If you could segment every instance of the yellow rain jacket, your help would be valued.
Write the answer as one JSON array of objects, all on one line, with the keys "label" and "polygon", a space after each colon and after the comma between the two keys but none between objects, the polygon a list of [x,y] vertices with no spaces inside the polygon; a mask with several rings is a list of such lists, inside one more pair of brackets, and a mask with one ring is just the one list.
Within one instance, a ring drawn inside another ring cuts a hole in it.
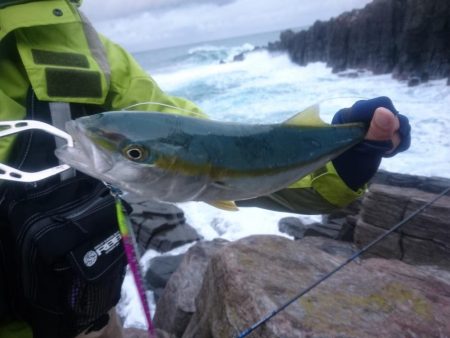
[{"label": "yellow rain jacket", "polygon": [[[80,103],[97,105],[105,110],[120,110],[141,102],[158,102],[140,105],[135,109],[192,115],[198,117],[206,117],[197,106],[186,100],[168,95],[161,90],[155,82],[136,62],[130,54],[106,38],[96,33],[90,24],[78,10],[77,1],[61,0],[21,1],[0,1],[0,120],[14,120],[23,119],[26,113],[25,102],[28,89],[31,85],[38,99],[44,101]],[[355,192],[346,186],[329,162],[326,167],[308,176],[286,189],[267,197],[264,204],[257,200],[248,203],[279,210],[303,213],[324,213],[347,204],[362,194],[362,191]],[[20,338],[31,337],[31,331],[23,324],[15,322],[7,324],[0,324],[0,338]],[[5,161],[9,158],[15,136],[0,138],[0,163]],[[5,320],[0,317],[0,323]],[[175,106],[181,109],[170,108]]]}]

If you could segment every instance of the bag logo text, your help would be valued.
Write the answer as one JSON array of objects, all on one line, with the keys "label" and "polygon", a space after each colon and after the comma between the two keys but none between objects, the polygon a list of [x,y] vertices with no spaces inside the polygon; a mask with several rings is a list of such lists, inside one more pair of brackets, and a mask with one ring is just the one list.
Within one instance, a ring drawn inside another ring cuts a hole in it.
[{"label": "bag logo text", "polygon": [[83,260],[84,264],[88,267],[92,267],[97,261],[98,257],[104,254],[107,254],[113,250],[119,245],[121,240],[121,234],[117,231],[99,244],[94,247],[93,250],[89,250],[84,256]]}]

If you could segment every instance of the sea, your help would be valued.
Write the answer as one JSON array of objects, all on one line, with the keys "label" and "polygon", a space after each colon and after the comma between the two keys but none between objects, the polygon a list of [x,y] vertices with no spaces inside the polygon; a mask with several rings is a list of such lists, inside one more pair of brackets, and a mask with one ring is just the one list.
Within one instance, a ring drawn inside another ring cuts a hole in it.
[{"label": "sea", "polygon": [[[313,104],[320,103],[322,119],[329,121],[338,109],[350,106],[355,100],[386,95],[390,97],[398,110],[409,118],[412,128],[412,143],[409,150],[392,158],[382,160],[381,168],[390,171],[418,175],[450,177],[450,88],[447,84],[447,79],[429,81],[414,87],[408,87],[406,82],[393,79],[391,74],[376,75],[364,70],[350,70],[336,75],[325,63],[312,63],[306,66],[295,65],[285,52],[270,53],[265,49],[256,48],[277,40],[280,32],[268,32],[259,34],[135,53],[135,57],[140,64],[155,80],[162,89],[171,95],[183,97],[196,103],[211,119],[247,123],[275,123],[283,121]],[[188,225],[192,225],[206,241],[221,237],[230,241],[254,234],[274,234],[287,237],[278,231],[278,222],[281,218],[294,215],[253,208],[242,208],[236,212],[222,211],[200,202],[191,202],[178,205],[184,210]],[[122,298],[118,307],[120,315],[125,321],[125,327],[145,327],[145,321],[131,275],[127,274],[122,291]],[[161,254],[149,249],[140,260],[144,270],[148,267],[150,260]],[[307,223],[320,220],[320,216],[309,216],[295,215]],[[193,244],[189,244],[164,254],[171,255],[183,253]],[[154,311],[153,295],[148,291],[148,298]],[[233,61],[241,55],[245,57],[240,61]]]}]

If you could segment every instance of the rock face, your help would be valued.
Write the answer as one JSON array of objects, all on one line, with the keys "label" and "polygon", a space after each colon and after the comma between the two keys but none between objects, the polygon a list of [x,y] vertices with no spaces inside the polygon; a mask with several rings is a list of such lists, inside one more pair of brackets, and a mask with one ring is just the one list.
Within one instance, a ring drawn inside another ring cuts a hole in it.
[{"label": "rock face", "polygon": [[[384,241],[370,251],[370,255],[375,255],[387,258],[396,258],[412,264],[422,264],[435,265],[450,269],[450,197],[444,196],[439,200],[404,225],[399,231],[392,234]],[[435,194],[412,188],[402,188],[379,184],[372,184],[368,192],[363,199],[363,207],[355,231],[355,243],[359,246],[363,246],[390,228],[416,210],[434,198]]]},{"label": "rock face", "polygon": [[[357,264],[353,263],[302,298],[292,304],[262,327],[253,333],[253,337],[269,338],[276,337],[296,338],[301,337],[404,337],[406,332],[410,337],[450,337],[450,273],[430,267],[417,268],[401,262],[381,259],[368,259]],[[226,245],[211,258],[202,286],[196,299],[196,310],[186,330],[175,336],[186,338],[234,337],[278,307],[346,259],[352,251],[351,244],[323,238],[310,237],[295,241],[276,236],[252,236]],[[174,333],[166,327],[165,332]]]},{"label": "rock face", "polygon": [[363,9],[344,13],[337,17],[325,22],[317,21],[307,30],[298,32],[286,31],[281,34],[279,42],[269,45],[269,49],[278,49],[287,50],[293,61],[301,65],[317,61],[325,62],[336,72],[351,68],[357,69],[361,68],[368,69],[377,74],[392,72],[395,77],[406,80],[412,76],[418,77],[424,80],[430,78],[447,78],[450,73],[450,2],[446,0],[375,0]]}]

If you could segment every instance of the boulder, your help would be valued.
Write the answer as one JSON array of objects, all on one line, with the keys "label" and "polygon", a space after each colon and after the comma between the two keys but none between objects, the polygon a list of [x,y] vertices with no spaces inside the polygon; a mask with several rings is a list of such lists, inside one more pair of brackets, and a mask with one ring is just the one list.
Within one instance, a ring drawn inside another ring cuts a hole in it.
[{"label": "boulder", "polygon": [[130,218],[132,223],[138,244],[143,252],[148,249],[153,249],[162,252],[167,252],[179,246],[202,239],[195,230],[189,225],[185,223],[185,219],[183,211],[175,205],[165,203],[151,202],[145,202],[138,204],[133,204],[133,211]]},{"label": "boulder", "polygon": [[149,267],[145,274],[145,279],[147,287],[149,290],[153,291],[155,302],[157,302],[161,295],[170,277],[176,270],[180,264],[184,255],[168,255],[166,256],[158,256],[154,258],[150,261]]},{"label": "boulder", "polygon": [[308,229],[308,225],[304,224],[299,217],[289,216],[291,217],[286,217],[279,220],[278,224],[278,228],[280,232],[285,233],[291,236],[295,239],[300,239],[304,237],[304,232]]},{"label": "boulder", "polygon": [[[352,263],[285,309],[253,333],[253,337],[269,338],[276,337],[292,338],[305,337],[368,337],[373,336],[389,338],[409,336],[414,337],[450,337],[450,273],[431,267],[415,267],[396,260],[368,259],[357,263]],[[212,257],[207,268],[203,284],[196,300],[196,311],[182,337],[187,338],[234,337],[283,304],[344,261],[353,250],[350,244],[317,237],[311,237],[296,241],[276,236],[251,236],[226,245]]]},{"label": "boulder", "polygon": [[184,256],[179,268],[172,274],[159,300],[158,300],[154,318],[154,324],[156,328],[163,330],[180,338],[196,309],[195,300],[202,284],[205,271],[212,255],[229,243],[221,238],[210,242],[200,242],[191,247]]},{"label": "boulder", "polygon": [[178,225],[172,229],[166,231],[162,231],[152,238],[147,248],[151,248],[160,252],[167,252],[173,249],[183,245],[201,240],[202,238],[196,231],[194,228],[187,224]]}]

